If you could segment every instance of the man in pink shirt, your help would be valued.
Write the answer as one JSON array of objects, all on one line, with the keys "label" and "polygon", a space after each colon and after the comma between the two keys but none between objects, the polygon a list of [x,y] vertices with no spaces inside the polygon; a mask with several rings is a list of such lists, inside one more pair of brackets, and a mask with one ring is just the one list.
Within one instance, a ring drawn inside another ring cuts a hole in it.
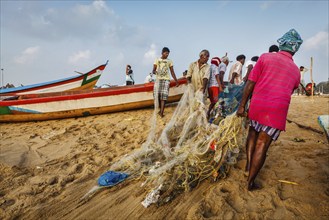
[{"label": "man in pink shirt", "polygon": [[245,109],[248,98],[252,94],[248,116],[250,120],[250,125],[246,144],[247,160],[246,169],[249,173],[248,180],[248,190],[253,190],[260,187],[254,181],[265,161],[266,157],[266,153],[272,141],[277,139],[281,131],[285,131],[286,120],[292,92],[298,87],[300,78],[299,70],[292,57],[298,50],[303,41],[296,30],[292,29],[278,40],[280,51],[277,53],[266,53],[261,55],[250,74],[244,90],[243,96],[237,112],[237,116],[246,116]]}]

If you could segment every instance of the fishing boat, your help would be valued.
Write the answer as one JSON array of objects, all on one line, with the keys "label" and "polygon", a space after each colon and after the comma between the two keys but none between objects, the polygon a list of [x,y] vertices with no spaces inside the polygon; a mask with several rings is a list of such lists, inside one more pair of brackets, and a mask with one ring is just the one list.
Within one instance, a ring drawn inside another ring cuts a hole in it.
[{"label": "fishing boat", "polygon": [[93,89],[95,85],[100,77],[108,62],[104,64],[97,67],[86,73],[79,73],[79,75],[57,80],[36,84],[18,87],[0,89],[0,97],[4,98],[14,96],[29,94],[36,94],[54,92],[66,91],[77,90],[86,90]]},{"label": "fishing boat", "polygon": [[[137,109],[148,107],[154,105],[153,92],[154,83],[147,83],[128,86],[120,86],[101,89],[103,88],[86,91],[72,91],[53,93],[35,94],[20,96],[20,99],[16,100],[12,100],[0,101],[0,122],[13,122],[36,121],[67,118],[78,117],[108,113]],[[167,103],[175,102],[179,101],[187,86],[187,80],[184,78],[180,78],[178,87],[174,81],[170,81],[170,88]]]}]

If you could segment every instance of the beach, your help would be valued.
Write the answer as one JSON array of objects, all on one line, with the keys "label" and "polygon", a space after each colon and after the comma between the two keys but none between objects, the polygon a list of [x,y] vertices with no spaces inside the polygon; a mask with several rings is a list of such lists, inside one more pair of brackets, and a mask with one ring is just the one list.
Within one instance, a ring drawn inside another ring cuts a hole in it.
[{"label": "beach", "polygon": [[[266,162],[257,179],[262,186],[261,190],[249,192],[246,188],[246,176],[244,170],[246,159],[244,146],[242,146],[238,161],[231,169],[227,177],[216,182],[205,180],[190,192],[182,193],[170,202],[161,206],[154,204],[145,209],[141,203],[148,192],[141,186],[142,180],[135,179],[125,181],[114,187],[103,189],[86,201],[81,199],[97,182],[98,177],[107,170],[116,161],[140,147],[145,142],[150,130],[150,119],[153,113],[152,108],[79,118],[23,123],[8,123],[0,124],[0,219],[329,219],[329,145],[326,136],[309,129],[299,127],[296,123],[323,131],[316,120],[319,115],[329,114],[329,96],[321,96],[310,97],[293,95],[287,119],[294,121],[286,125],[286,132],[282,132],[278,140],[270,146]],[[177,105],[168,105],[165,110],[165,117],[159,120],[156,133],[159,133],[170,119]]]}]

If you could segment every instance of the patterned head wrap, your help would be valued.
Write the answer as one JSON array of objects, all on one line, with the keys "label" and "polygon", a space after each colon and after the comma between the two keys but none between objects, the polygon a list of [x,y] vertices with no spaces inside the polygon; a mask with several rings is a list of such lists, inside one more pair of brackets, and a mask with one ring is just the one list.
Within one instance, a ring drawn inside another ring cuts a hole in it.
[{"label": "patterned head wrap", "polygon": [[219,65],[221,62],[220,58],[216,57],[215,57],[211,59],[211,64],[213,64],[217,66],[219,66]]},{"label": "patterned head wrap", "polygon": [[230,62],[228,57],[227,56],[223,56],[221,59],[222,62]]},{"label": "patterned head wrap", "polygon": [[291,29],[280,38],[277,41],[279,45],[279,49],[281,50],[293,52],[293,53],[297,52],[300,46],[303,42],[303,41],[298,33],[295,29]]}]

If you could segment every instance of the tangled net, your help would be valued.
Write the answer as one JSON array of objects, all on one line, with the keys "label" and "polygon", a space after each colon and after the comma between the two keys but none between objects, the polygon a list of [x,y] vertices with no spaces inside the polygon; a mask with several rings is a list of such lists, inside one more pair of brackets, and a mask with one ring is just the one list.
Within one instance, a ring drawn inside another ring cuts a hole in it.
[{"label": "tangled net", "polygon": [[[150,132],[146,142],[142,144],[141,148],[122,158],[111,166],[109,170],[113,170],[127,173],[136,178],[141,178],[145,180],[141,186],[150,190],[142,204],[146,207],[153,203],[161,205],[173,199],[177,194],[188,191],[198,186],[200,182],[208,178],[215,181],[226,176],[227,172],[229,171],[230,165],[235,164],[240,150],[244,130],[242,124],[244,119],[236,117],[234,113],[218,121],[218,125],[210,124],[206,117],[207,107],[204,102],[204,96],[201,91],[194,92],[193,86],[189,84],[176,108],[171,119],[158,137],[155,132],[156,128],[158,104],[157,98],[155,98],[155,110],[153,114]],[[157,94],[157,81],[155,84],[155,94]]]}]

